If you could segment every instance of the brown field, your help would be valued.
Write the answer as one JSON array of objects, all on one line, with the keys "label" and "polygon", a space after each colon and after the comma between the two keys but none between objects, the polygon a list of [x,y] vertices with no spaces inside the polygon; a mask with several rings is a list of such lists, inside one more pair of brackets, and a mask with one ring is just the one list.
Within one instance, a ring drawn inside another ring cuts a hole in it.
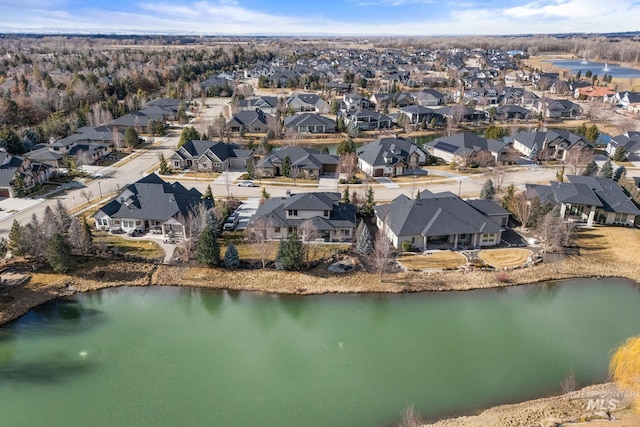
[{"label": "brown field", "polygon": [[465,256],[459,253],[451,251],[440,251],[423,255],[411,254],[398,256],[397,261],[409,270],[413,271],[437,269],[449,269],[461,267],[466,264],[467,260]]},{"label": "brown field", "polygon": [[98,245],[104,245],[116,248],[125,254],[151,259],[156,259],[163,258],[165,254],[163,249],[155,242],[147,240],[134,240],[126,239],[123,237],[109,234],[105,232],[95,232],[94,243]]},{"label": "brown field", "polygon": [[595,262],[600,262],[621,263],[629,265],[638,265],[640,262],[640,230],[623,227],[602,226],[592,229],[580,229],[576,232],[575,243],[580,249],[580,255]]},{"label": "brown field", "polygon": [[489,265],[499,268],[518,266],[524,264],[533,253],[532,250],[516,248],[510,248],[506,249],[497,249],[481,250],[478,254],[479,258]]}]

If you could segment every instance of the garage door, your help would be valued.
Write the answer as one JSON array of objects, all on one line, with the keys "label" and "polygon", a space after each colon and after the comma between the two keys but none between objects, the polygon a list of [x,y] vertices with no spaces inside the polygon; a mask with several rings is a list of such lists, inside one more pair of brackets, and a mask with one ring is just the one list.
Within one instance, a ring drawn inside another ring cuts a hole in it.
[{"label": "garage door", "polygon": [[8,189],[0,189],[0,197],[10,197],[10,194]]}]

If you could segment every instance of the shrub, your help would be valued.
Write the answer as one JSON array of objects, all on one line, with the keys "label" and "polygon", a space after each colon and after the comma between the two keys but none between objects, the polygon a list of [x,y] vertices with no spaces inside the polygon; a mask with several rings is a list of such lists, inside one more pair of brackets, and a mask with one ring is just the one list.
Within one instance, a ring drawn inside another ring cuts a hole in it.
[{"label": "shrub", "polygon": [[401,245],[402,251],[404,252],[408,252],[410,251],[412,247],[412,243],[409,241],[403,241]]},{"label": "shrub", "polygon": [[511,279],[510,280],[510,275],[508,272],[504,271],[500,271],[496,273],[496,280],[498,280],[498,282],[505,283],[509,283]]}]

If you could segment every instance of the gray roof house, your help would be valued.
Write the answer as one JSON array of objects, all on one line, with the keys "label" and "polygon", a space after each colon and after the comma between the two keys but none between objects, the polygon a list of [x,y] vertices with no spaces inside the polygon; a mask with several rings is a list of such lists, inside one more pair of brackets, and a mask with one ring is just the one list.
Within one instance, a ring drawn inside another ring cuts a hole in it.
[{"label": "gray roof house", "polygon": [[531,159],[544,160],[551,159],[562,160],[566,160],[567,154],[570,150],[579,150],[587,152],[589,151],[593,152],[594,146],[581,136],[564,130],[548,130],[550,131],[532,132],[521,131],[513,137],[513,147],[527,157]]},{"label": "gray roof house", "polygon": [[156,231],[165,237],[178,238],[185,238],[185,222],[189,215],[196,212],[201,204],[207,209],[213,208],[213,200],[202,200],[202,194],[194,188],[188,190],[178,182],[171,184],[164,181],[157,174],[151,174],[134,183],[125,186],[113,200],[100,208],[94,216],[96,228],[100,230],[121,230],[125,232],[135,229]]},{"label": "gray roof house", "polygon": [[335,174],[341,161],[337,155],[326,154],[314,149],[294,146],[276,150],[256,163],[255,172],[258,177],[268,177],[281,176],[282,172],[282,164],[287,155],[291,161],[291,165],[293,170],[298,172],[299,176],[308,179],[317,179],[323,174]]},{"label": "gray roof house", "polygon": [[228,144],[220,141],[216,142],[210,141],[193,140],[186,143],[178,149],[170,159],[170,166],[177,169],[193,169],[205,171],[214,171],[221,172],[229,169],[238,170],[246,170],[248,163],[252,161],[253,155],[253,150],[241,149],[237,144]]},{"label": "gray roof house", "polygon": [[352,111],[342,112],[346,126],[350,129],[366,130],[370,130],[386,128],[390,128],[392,125],[392,119],[388,116],[367,108]]},{"label": "gray roof house", "polygon": [[[503,156],[506,151],[508,144],[502,141],[487,139],[471,132],[463,132],[446,137],[439,138],[429,143],[425,144],[425,148],[434,156],[441,158],[448,162],[457,162],[473,163],[480,160],[482,153],[487,153],[491,155],[494,162],[501,161]],[[482,161],[486,162],[491,159],[488,157]]]},{"label": "gray roof house", "polygon": [[586,221],[587,226],[592,226],[594,221],[603,224],[609,224],[633,226],[636,216],[640,215],[640,211],[624,192],[617,182],[607,178],[567,175],[568,182],[552,182],[550,186],[527,184],[528,198],[539,197],[541,202],[560,206],[560,215],[573,220]]},{"label": "gray roof house", "polygon": [[295,231],[305,240],[316,240],[326,242],[351,242],[354,237],[354,232],[356,225],[356,208],[354,204],[341,202],[341,197],[340,193],[320,192],[293,194],[286,197],[265,199],[248,223],[248,229],[258,232],[263,232],[271,239],[283,239]]},{"label": "gray roof house", "polygon": [[293,94],[290,98],[286,100],[286,105],[291,108],[296,112],[314,112],[320,114],[328,114],[331,110],[330,105],[316,94]]},{"label": "gray roof house", "polygon": [[288,129],[292,129],[299,133],[334,133],[336,129],[336,124],[335,120],[325,117],[315,113],[304,113],[286,117],[284,123],[284,127]]},{"label": "gray roof house", "polygon": [[[405,240],[411,243],[413,247],[421,250],[451,248],[456,249],[460,248],[493,246],[500,243],[503,230],[502,226],[489,216],[451,192],[433,193],[423,190],[417,199],[411,199],[404,195],[400,195],[388,204],[375,206],[376,223],[380,231],[390,239],[395,248],[400,248]],[[490,212],[495,211],[483,205],[478,207]]]},{"label": "gray roof house", "polygon": [[402,138],[381,138],[358,148],[356,151],[358,158],[358,168],[368,175],[374,177],[403,175],[410,172],[412,165],[418,166],[425,164],[427,155],[425,151],[412,141]]},{"label": "gray roof house", "polygon": [[273,117],[265,113],[259,109],[252,111],[241,111],[235,114],[232,118],[226,125],[231,132],[237,132],[244,131],[254,133],[265,133],[267,130],[268,124],[270,120],[274,120]]},{"label": "gray roof house", "polygon": [[630,131],[623,134],[612,137],[607,145],[606,150],[610,157],[614,155],[619,146],[624,148],[625,156],[628,161],[636,161],[640,160],[640,132],[632,132]]},{"label": "gray roof house", "polygon": [[275,114],[277,110],[278,102],[278,98],[275,96],[260,96],[262,97],[248,98],[242,99],[238,101],[238,109],[241,111],[254,111],[257,109],[259,109],[266,113],[271,114]]},{"label": "gray roof house", "polygon": [[582,117],[582,109],[579,105],[568,100],[558,99],[542,98],[536,101],[532,106],[535,112],[543,114],[546,117],[555,119],[578,118]]},{"label": "gray roof house", "polygon": [[19,195],[19,190],[17,187],[21,186],[23,190],[28,190],[34,187],[35,185],[44,183],[49,177],[50,173],[50,169],[44,164],[33,161],[26,157],[18,156],[5,152],[0,152],[0,197],[15,197]]}]

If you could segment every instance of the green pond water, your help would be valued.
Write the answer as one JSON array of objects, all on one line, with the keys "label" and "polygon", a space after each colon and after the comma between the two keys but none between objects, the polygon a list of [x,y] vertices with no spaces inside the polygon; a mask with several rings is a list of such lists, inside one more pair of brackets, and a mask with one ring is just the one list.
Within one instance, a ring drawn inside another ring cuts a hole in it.
[{"label": "green pond water", "polygon": [[607,364],[613,349],[629,337],[640,333],[640,287],[627,281],[589,279],[497,290],[442,294],[372,295],[331,295],[304,297],[288,297],[179,288],[120,288],[79,295],[74,300],[49,303],[0,328],[0,426],[389,426],[398,424],[401,411],[411,403],[424,418],[433,419],[560,392],[560,382],[573,368],[581,385],[607,380]]}]

